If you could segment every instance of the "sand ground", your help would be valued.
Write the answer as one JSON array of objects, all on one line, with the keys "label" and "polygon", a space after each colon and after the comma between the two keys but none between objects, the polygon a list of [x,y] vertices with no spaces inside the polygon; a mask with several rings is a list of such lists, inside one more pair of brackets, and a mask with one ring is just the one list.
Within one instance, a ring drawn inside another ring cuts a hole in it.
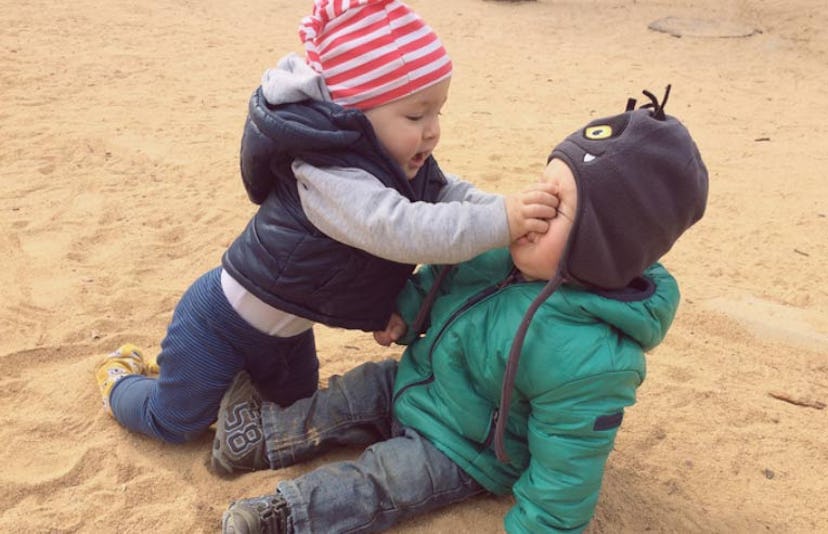
[{"label": "sand ground", "polygon": [[[490,191],[512,192],[538,177],[551,146],[589,119],[620,112],[628,97],[674,85],[667,111],[682,118],[696,137],[712,175],[708,213],[663,260],[681,283],[684,299],[669,338],[649,356],[649,376],[627,417],[610,461],[591,533],[645,532],[828,533],[828,410],[820,408],[828,401],[828,193],[823,171],[828,165],[828,10],[814,0],[633,0],[505,2],[411,0],[445,42],[457,69],[436,155],[444,168]],[[268,492],[280,478],[295,476],[315,464],[221,481],[208,471],[209,437],[184,446],[167,446],[125,431],[101,410],[92,374],[97,358],[128,340],[155,354],[177,299],[194,278],[214,265],[253,212],[238,177],[238,147],[248,99],[262,72],[286,52],[301,51],[295,29],[311,1],[30,1],[0,0],[0,373],[0,532],[217,532],[220,515],[232,499]],[[395,532],[496,533],[512,499],[485,497],[401,525]],[[365,360],[398,355],[399,350],[377,347],[368,334],[319,328],[318,338],[324,378]],[[648,29],[649,22],[669,16],[708,24],[683,26],[696,34],[679,38]],[[717,37],[718,29],[758,29],[747,37]],[[319,461],[353,456],[358,451],[341,451]]]}]

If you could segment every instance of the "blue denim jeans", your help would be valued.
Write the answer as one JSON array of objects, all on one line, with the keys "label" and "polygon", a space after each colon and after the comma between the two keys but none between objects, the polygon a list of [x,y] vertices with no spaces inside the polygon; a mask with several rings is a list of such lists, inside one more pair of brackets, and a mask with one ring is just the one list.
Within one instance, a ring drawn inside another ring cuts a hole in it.
[{"label": "blue denim jeans", "polygon": [[370,446],[354,461],[329,463],[297,478],[280,482],[277,488],[287,502],[294,534],[363,533],[383,531],[403,519],[461,501],[485,491],[481,486],[416,431],[402,426],[392,418],[393,385],[397,367],[396,361],[389,360],[379,363],[366,363],[340,376],[331,377],[328,387],[285,408],[265,402],[262,412],[268,459],[274,470],[304,461],[336,446]]}]

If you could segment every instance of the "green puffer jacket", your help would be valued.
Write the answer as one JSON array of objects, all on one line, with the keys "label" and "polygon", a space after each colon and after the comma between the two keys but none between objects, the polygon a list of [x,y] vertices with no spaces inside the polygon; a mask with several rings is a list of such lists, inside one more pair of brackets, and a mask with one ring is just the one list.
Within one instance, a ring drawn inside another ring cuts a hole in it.
[{"label": "green puffer jacket", "polygon": [[[493,436],[506,360],[517,328],[530,304],[545,285],[545,281],[527,282],[517,277],[507,249],[497,249],[455,267],[443,283],[431,312],[430,325],[424,338],[408,347],[401,359],[395,385],[394,412],[400,422],[419,431],[489,491],[498,494],[514,493],[516,503],[504,520],[509,533],[532,532],[582,531],[591,519],[598,497],[606,460],[611,450],[625,407],[635,403],[635,391],[645,377],[645,352],[662,341],[673,319],[680,299],[677,284],[671,275],[658,263],[649,268],[644,276],[656,286],[625,294],[624,300],[609,298],[564,284],[537,311],[527,333],[515,381],[505,440],[510,463],[498,462],[493,447]],[[411,279],[397,301],[401,315],[410,325],[436,274],[436,267],[424,267]]]}]

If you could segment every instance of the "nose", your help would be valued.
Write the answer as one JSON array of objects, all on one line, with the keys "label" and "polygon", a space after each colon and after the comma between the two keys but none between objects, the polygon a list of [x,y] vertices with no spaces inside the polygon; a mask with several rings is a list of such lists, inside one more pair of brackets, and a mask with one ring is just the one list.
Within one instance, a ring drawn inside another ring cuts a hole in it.
[{"label": "nose", "polygon": [[436,115],[428,121],[424,129],[423,136],[425,140],[439,139],[440,135],[440,126],[439,117],[440,116]]}]

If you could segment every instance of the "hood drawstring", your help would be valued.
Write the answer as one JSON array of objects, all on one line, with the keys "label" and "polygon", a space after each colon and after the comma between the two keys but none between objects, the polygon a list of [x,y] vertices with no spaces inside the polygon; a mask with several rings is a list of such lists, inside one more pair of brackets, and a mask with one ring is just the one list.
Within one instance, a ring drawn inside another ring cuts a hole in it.
[{"label": "hood drawstring", "polygon": [[509,412],[514,382],[518,367],[520,355],[528,328],[535,313],[542,303],[557,290],[564,280],[559,271],[544,287],[530,305],[519,326],[509,352],[501,389],[501,399],[495,428],[494,447],[498,460],[505,463],[509,461],[504,445],[504,435]]},{"label": "hood drawstring", "polygon": [[421,303],[416,317],[411,327],[414,338],[418,337],[424,332],[427,320],[434,302],[436,299],[440,287],[448,274],[455,265],[443,265],[440,269],[429,291]]}]

